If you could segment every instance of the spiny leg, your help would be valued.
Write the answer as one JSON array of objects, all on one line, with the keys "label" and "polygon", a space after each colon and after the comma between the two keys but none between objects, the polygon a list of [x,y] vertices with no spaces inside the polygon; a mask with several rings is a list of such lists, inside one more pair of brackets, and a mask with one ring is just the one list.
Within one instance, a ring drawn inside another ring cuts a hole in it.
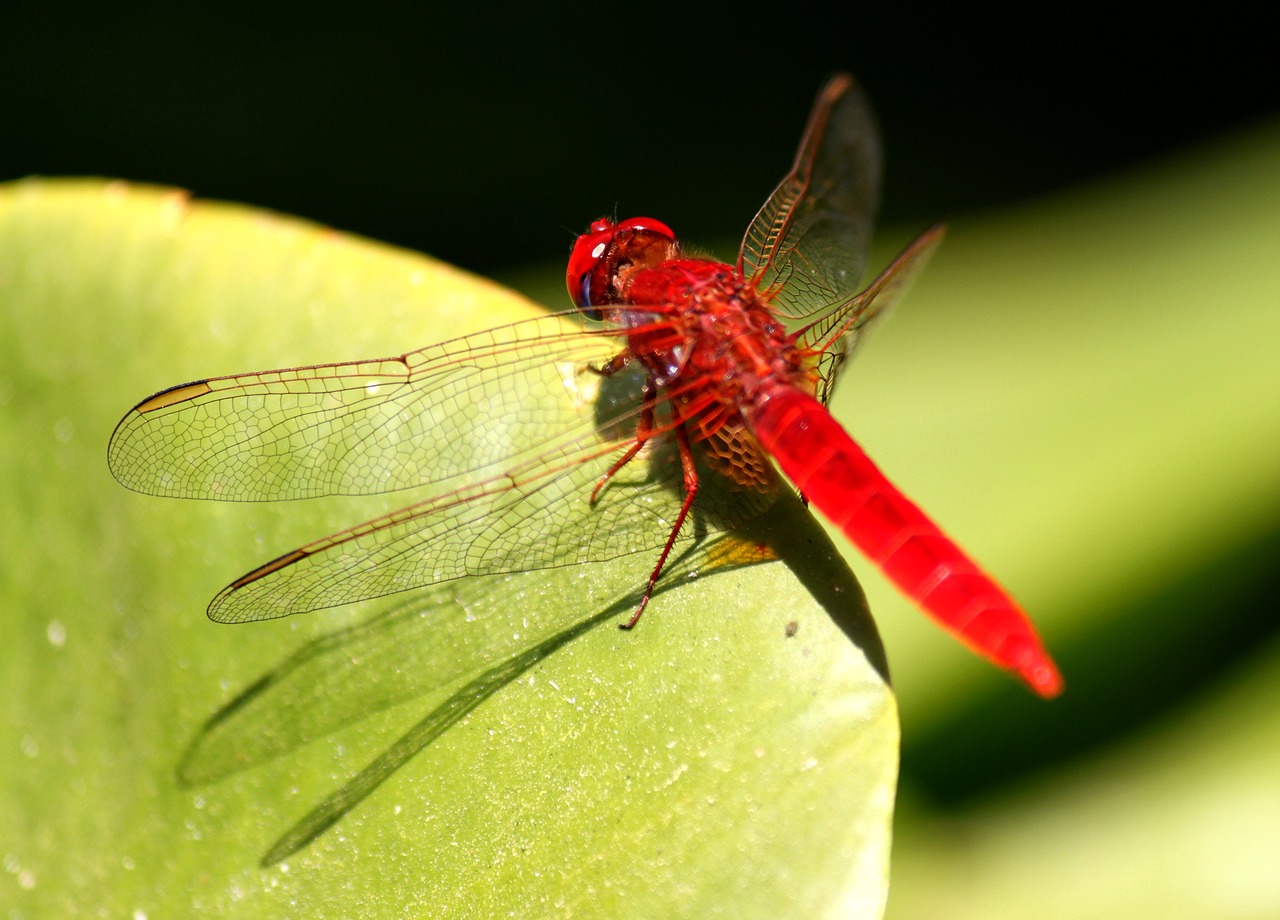
[{"label": "spiny leg", "polygon": [[673,426],[680,454],[683,474],[684,499],[670,533],[647,584],[639,605],[633,616],[625,623],[619,624],[621,629],[630,629],[635,626],[643,613],[655,588],[663,568],[696,498],[699,487],[699,480],[689,438],[684,421],[680,420]]},{"label": "spiny leg", "polygon": [[[635,440],[619,458],[610,467],[598,481],[592,491],[589,502],[592,506],[596,503],[600,493],[609,481],[637,455],[652,435],[654,429],[655,411],[657,395],[657,384],[651,375],[647,375],[642,391],[642,406],[636,429]],[[603,370],[599,372],[604,376],[608,375]],[[611,365],[619,359],[615,358]]]}]

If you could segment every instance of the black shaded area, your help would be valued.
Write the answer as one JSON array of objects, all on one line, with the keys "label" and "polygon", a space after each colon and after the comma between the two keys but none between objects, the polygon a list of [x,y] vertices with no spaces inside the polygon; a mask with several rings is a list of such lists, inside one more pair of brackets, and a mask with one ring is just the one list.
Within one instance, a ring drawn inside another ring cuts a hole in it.
[{"label": "black shaded area", "polygon": [[964,211],[1058,190],[1276,114],[1280,99],[1264,75],[1269,31],[1226,17],[1181,23],[1168,11],[1128,26],[1115,12],[1103,23],[1078,11],[1048,27],[963,10],[922,12],[908,5],[876,4],[845,11],[778,7],[767,20],[744,10],[597,5],[585,10],[429,4],[379,7],[326,3],[297,7],[218,8],[15,3],[0,14],[0,111],[5,112],[0,180],[31,174],[108,176],[180,186],[196,194],[274,208],[421,250],[481,272],[564,257],[574,233],[605,212],[659,216],[690,241],[725,239],[739,233],[789,164],[813,96],[830,72],[848,69],[864,83],[883,123],[887,152],[885,219],[922,227]]},{"label": "black shaded area", "polygon": [[1090,632],[1087,649],[1054,648],[1067,682],[1067,692],[1048,705],[1012,683],[998,694],[977,698],[955,718],[929,735],[904,738],[902,781],[937,806],[956,809],[1049,766],[1085,758],[1204,697],[1280,633],[1275,597],[1275,561],[1280,558],[1280,529],[1192,569],[1171,572],[1163,588],[1128,607],[1110,612],[1107,623]]}]

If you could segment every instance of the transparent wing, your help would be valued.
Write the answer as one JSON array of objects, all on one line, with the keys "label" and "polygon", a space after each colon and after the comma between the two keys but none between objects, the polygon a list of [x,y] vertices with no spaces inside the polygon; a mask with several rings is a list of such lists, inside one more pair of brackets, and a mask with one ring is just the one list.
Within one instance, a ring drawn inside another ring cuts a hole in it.
[{"label": "transparent wing", "polygon": [[208,379],[171,388],[142,401],[119,422],[108,447],[109,469],[124,486],[141,492],[172,497],[256,501],[389,492],[517,465],[531,455],[546,451],[549,431],[574,439],[590,431],[597,419],[576,391],[586,366],[604,364],[626,344],[609,331],[586,332],[557,314],[500,327],[387,359],[293,368]]},{"label": "transparent wing", "polygon": [[[644,453],[613,476],[595,504],[590,501],[593,487],[627,441],[594,437],[565,441],[496,477],[432,498],[307,545],[254,570],[226,587],[211,603],[208,616],[223,623],[274,618],[354,602],[466,576],[506,573],[605,560],[629,553],[659,549],[668,537],[681,501],[679,460],[667,439],[654,438]],[[777,495],[741,487],[718,477],[706,483],[694,508],[695,522],[682,531],[681,543],[726,529],[763,512]]]},{"label": "transparent wing", "polygon": [[829,399],[833,388],[844,365],[876,322],[884,317],[904,294],[928,261],[945,235],[945,226],[937,225],[921,235],[893,260],[867,288],[838,307],[829,310],[799,332],[798,339],[805,350],[818,356],[817,368],[820,380],[817,396],[825,404]]},{"label": "transparent wing", "polygon": [[817,98],[792,169],[773,192],[748,227],[740,249],[738,269],[774,299],[774,307],[786,316],[807,316],[853,297],[866,266],[868,244],[878,202],[881,173],[880,136],[870,105],[852,77],[841,73],[830,80]]},{"label": "transparent wing", "polygon": [[[632,369],[605,379],[590,369],[606,363],[625,343],[618,333],[584,331],[553,315],[507,326],[389,359],[297,368],[205,380],[172,388],[141,402],[119,423],[109,446],[110,469],[129,488],[160,495],[238,500],[272,500],[334,494],[375,493],[448,482],[419,502],[298,548],[237,579],[213,599],[208,615],[222,623],[262,620],[365,600],[469,575],[497,574],[608,559],[663,546],[681,501],[680,464],[670,441],[660,432],[669,411],[660,404],[658,431],[638,457],[611,478],[594,505],[590,500],[594,486],[636,436],[641,378]],[[774,495],[727,481],[704,488],[683,541],[720,531],[763,511]]]}]

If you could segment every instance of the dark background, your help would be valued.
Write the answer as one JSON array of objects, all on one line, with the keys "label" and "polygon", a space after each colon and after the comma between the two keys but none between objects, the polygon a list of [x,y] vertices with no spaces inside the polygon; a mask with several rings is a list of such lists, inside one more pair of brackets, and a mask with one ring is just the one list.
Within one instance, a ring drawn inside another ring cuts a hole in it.
[{"label": "dark background", "polygon": [[1089,17],[1046,23],[919,12],[881,4],[834,20],[824,8],[780,4],[767,19],[743,9],[732,18],[655,5],[513,11],[470,4],[396,12],[347,4],[248,13],[26,4],[0,15],[0,181],[30,174],[108,176],[185,187],[197,195],[266,206],[427,252],[483,273],[563,258],[573,234],[601,214],[656,216],[690,240],[713,243],[735,238],[788,165],[812,97],[828,73],[845,68],[861,78],[881,114],[888,152],[884,220],[913,227],[1065,188],[1256,122],[1278,111],[1273,65],[1248,49],[1263,33],[1240,22],[1146,22],[1136,29]]}]

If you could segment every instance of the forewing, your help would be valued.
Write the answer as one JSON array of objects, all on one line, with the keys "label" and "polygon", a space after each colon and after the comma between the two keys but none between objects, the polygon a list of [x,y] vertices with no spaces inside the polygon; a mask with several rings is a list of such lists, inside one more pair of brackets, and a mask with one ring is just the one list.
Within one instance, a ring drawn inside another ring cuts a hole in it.
[{"label": "forewing", "polygon": [[860,87],[845,73],[830,80],[817,98],[792,169],[767,200],[747,229],[739,254],[738,270],[774,299],[774,306],[785,315],[806,316],[852,297],[866,266],[868,244],[878,202],[881,173],[880,136],[872,111]]},{"label": "forewing", "polygon": [[504,326],[387,359],[294,368],[209,379],[171,388],[139,403],[117,426],[107,450],[110,468],[120,483],[139,492],[174,497],[250,501],[383,493],[465,477],[478,479],[518,465],[547,450],[549,432],[560,438],[588,437],[595,419],[576,389],[586,366],[604,364],[626,344],[613,333],[584,331],[558,314]]}]

